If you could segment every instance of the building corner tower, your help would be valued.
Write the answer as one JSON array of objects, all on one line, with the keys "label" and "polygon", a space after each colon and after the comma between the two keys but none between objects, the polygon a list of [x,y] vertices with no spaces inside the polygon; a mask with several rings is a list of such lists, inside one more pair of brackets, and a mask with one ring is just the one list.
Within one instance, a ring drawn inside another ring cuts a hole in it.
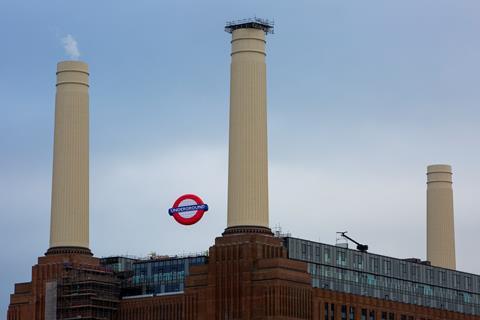
[{"label": "building corner tower", "polygon": [[91,254],[89,247],[89,91],[89,72],[87,63],[79,61],[65,61],[57,63],[57,76],[56,89],[55,112],[54,148],[50,236],[50,243],[47,255],[63,253],[70,253]]},{"label": "building corner tower", "polygon": [[232,34],[231,47],[230,111],[229,140],[228,203],[228,219],[226,233],[237,233],[250,232],[271,233],[269,226],[268,197],[267,116],[265,45],[265,37],[267,33],[273,33],[273,23],[267,20],[255,18],[227,23],[225,30]]},{"label": "building corner tower", "polygon": [[456,270],[455,245],[454,218],[452,180],[452,169],[450,165],[438,164],[436,165],[431,165],[427,167],[427,259],[435,266]]}]

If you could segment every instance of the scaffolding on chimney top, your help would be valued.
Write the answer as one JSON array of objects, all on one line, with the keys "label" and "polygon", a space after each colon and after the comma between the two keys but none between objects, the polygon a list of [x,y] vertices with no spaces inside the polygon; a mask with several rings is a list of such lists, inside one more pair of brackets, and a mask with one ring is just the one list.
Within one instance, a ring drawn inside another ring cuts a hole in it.
[{"label": "scaffolding on chimney top", "polygon": [[231,33],[235,30],[240,29],[250,28],[262,30],[267,34],[274,34],[274,21],[272,20],[264,19],[255,17],[251,18],[239,20],[229,21],[226,23],[225,30],[226,32]]}]

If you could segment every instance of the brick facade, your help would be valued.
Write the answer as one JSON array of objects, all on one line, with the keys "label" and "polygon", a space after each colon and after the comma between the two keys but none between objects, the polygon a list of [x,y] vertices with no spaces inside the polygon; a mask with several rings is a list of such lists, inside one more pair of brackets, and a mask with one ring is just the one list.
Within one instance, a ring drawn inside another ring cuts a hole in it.
[{"label": "brick facade", "polygon": [[[73,270],[78,274],[92,274],[89,278],[95,277],[95,279],[89,279],[88,282],[97,282],[100,278],[100,282],[115,284],[112,273],[106,271],[101,267],[99,259],[86,254],[71,253],[67,254],[56,254],[43,256],[38,258],[38,263],[32,267],[32,282],[16,284],[14,293],[10,298],[10,303],[7,314],[7,320],[47,320],[54,315],[46,316],[50,310],[46,310],[49,304],[46,301],[47,283],[52,282],[60,285],[68,279],[72,278],[71,274]],[[91,298],[96,299],[95,295],[91,291],[83,293],[86,298],[86,303],[82,301],[82,304],[94,305]],[[54,307],[63,307],[59,296],[58,300],[54,302]],[[85,310],[80,310],[83,308],[77,308],[77,315],[85,314]],[[54,310],[59,316],[63,312]],[[109,302],[115,304],[115,299]],[[109,305],[106,309],[113,309]],[[103,309],[96,307],[96,311]],[[116,297],[118,305],[118,292]],[[76,274],[74,277],[79,278]]]}]

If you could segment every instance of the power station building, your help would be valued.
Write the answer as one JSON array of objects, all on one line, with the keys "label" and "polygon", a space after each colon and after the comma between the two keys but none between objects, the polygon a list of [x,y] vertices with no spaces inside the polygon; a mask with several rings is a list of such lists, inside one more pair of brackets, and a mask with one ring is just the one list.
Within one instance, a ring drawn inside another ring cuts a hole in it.
[{"label": "power station building", "polygon": [[233,319],[409,320],[480,319],[480,276],[455,270],[455,254],[453,212],[452,171],[450,165],[429,165],[427,172],[427,262],[416,259],[400,259],[369,253],[366,246],[360,244],[356,250],[344,246],[323,244],[272,232],[269,226],[265,36],[273,31],[273,24],[269,21],[255,18],[227,23],[226,31],[232,33],[228,191],[228,223],[222,234],[206,252],[187,256],[153,256],[146,258],[122,257],[94,258],[89,248],[88,173],[89,70],[85,63],[76,61],[60,62],[57,67],[57,81],[50,246],[32,269],[32,281],[15,284],[7,315],[8,320],[99,319],[132,320],[179,319],[220,320]]}]

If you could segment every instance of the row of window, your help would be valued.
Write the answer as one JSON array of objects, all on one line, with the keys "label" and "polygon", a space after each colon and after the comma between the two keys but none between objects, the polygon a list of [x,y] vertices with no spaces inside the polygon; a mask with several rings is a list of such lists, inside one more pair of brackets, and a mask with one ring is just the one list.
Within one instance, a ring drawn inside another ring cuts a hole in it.
[{"label": "row of window", "polygon": [[408,303],[421,305],[472,314],[480,314],[480,295],[472,294],[468,292],[449,289],[441,287],[427,285],[422,283],[414,282],[344,269],[328,266],[309,263],[308,268],[309,273],[312,274],[312,286],[337,291]]},{"label": "row of window", "polygon": [[[373,320],[377,319],[375,310],[370,310],[363,308],[356,308],[352,306],[340,305],[340,318],[338,318],[336,310],[337,305],[330,303],[324,303],[324,311],[323,309],[324,316],[324,320],[352,320],[356,319],[356,312],[360,312],[360,320]],[[425,318],[416,318],[413,316],[402,314],[398,315],[393,312],[387,312],[383,311],[379,312],[380,318],[382,320],[430,320]]]},{"label": "row of window", "polygon": [[175,292],[179,292],[184,290],[184,283],[183,281],[179,281],[174,283],[174,282],[166,284],[159,284],[152,286],[146,286],[144,294],[158,294]]},{"label": "row of window", "polygon": [[400,291],[412,292],[428,296],[437,296],[443,299],[449,295],[454,296],[461,294],[465,297],[467,303],[472,302],[474,298],[480,305],[480,295],[473,294],[469,292],[454,290],[442,287],[433,286],[422,283],[387,277],[344,269],[323,265],[309,264],[309,273],[315,276],[320,276],[322,277],[348,281],[375,286]]},{"label": "row of window", "polygon": [[427,265],[368,253],[364,253],[354,250],[337,247],[294,238],[284,238],[288,251],[289,258],[340,267],[387,276],[400,278],[411,281],[424,282],[433,285],[442,286],[469,291],[475,293],[480,293],[480,276],[434,267]]},{"label": "row of window", "polygon": [[191,265],[206,264],[206,257],[193,257],[191,258],[168,260],[159,260],[149,261],[138,263],[133,264],[133,268],[134,276],[141,277],[146,277],[150,278],[158,274],[163,278],[162,274],[179,273],[188,273],[189,267]]},{"label": "row of window", "polygon": [[184,280],[185,276],[185,271],[180,271],[178,272],[165,272],[152,274],[151,276],[146,276],[143,274],[135,274],[132,278],[132,282],[134,285],[138,285],[144,283],[154,283],[172,281]]}]

